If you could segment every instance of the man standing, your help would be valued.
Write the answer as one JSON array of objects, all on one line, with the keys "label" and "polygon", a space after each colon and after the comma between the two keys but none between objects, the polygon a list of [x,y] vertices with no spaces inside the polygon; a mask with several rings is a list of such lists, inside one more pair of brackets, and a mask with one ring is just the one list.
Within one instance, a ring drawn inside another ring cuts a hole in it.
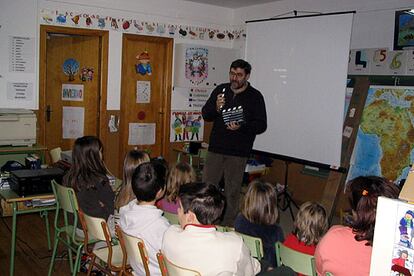
[{"label": "man standing", "polygon": [[246,163],[251,151],[256,135],[264,132],[267,127],[266,110],[264,100],[262,94],[248,83],[252,66],[241,58],[231,63],[229,75],[230,83],[225,83],[220,85],[215,88],[202,110],[202,114],[205,121],[213,121],[213,126],[210,137],[208,153],[206,159],[203,175],[203,182],[211,183],[218,185],[224,174],[225,187],[224,191],[226,198],[226,207],[222,224],[232,226],[235,218],[239,210],[239,203],[242,181]]}]

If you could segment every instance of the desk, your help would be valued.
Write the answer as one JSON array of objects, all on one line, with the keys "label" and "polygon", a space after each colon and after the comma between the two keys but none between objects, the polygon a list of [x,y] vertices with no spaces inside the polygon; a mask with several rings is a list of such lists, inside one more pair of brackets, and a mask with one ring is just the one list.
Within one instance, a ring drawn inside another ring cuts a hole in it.
[{"label": "desk", "polygon": [[[47,151],[47,147],[40,145],[34,145],[30,147],[26,146],[13,146],[15,147],[7,146],[0,146],[0,155],[14,155],[31,154],[35,153],[38,154],[41,159],[42,163],[42,165],[45,161],[45,152]],[[24,164],[24,157],[23,160],[22,164]],[[18,161],[20,160],[15,160]]]},{"label": "desk", "polygon": [[32,209],[20,210],[18,208],[18,202],[30,201],[34,199],[50,199],[54,198],[54,194],[36,195],[24,197],[19,197],[14,191],[10,190],[0,190],[0,196],[6,200],[6,203],[11,203],[13,207],[12,230],[11,250],[10,263],[10,276],[14,276],[14,262],[15,254],[17,223],[17,215],[22,214],[39,212],[41,216],[45,218],[46,234],[47,232],[48,249],[51,250],[50,232],[49,228],[48,211],[56,210],[56,205],[50,206],[33,207]]}]

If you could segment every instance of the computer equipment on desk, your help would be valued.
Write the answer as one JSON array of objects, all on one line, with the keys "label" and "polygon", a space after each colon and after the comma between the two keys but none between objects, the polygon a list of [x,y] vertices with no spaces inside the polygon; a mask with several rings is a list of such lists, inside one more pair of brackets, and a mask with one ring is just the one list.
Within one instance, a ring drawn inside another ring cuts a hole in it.
[{"label": "computer equipment on desk", "polygon": [[59,168],[45,168],[47,169],[31,170],[19,170],[11,172],[10,177],[10,188],[22,197],[31,195],[40,194],[52,193],[51,182],[52,179],[55,179],[58,183],[62,183],[62,179],[64,174],[63,170]]}]

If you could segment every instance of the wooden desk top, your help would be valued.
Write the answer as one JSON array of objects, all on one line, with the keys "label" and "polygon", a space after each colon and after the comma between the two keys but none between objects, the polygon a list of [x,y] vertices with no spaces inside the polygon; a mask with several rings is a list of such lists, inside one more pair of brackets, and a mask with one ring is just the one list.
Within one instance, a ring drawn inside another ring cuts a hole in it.
[{"label": "wooden desk top", "polygon": [[47,147],[42,145],[33,145],[32,147],[24,146],[0,146],[0,154],[3,153],[17,153],[21,152],[23,153],[29,151],[46,151],[47,149]]}]

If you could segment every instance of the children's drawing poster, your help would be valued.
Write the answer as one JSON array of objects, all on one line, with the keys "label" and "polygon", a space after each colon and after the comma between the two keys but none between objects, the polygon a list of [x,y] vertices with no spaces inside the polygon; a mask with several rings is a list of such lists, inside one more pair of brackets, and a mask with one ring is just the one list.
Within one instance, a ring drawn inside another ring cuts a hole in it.
[{"label": "children's drawing poster", "polygon": [[198,141],[203,141],[204,123],[201,112],[199,111],[171,111],[171,119],[170,142]]},{"label": "children's drawing poster", "polygon": [[[414,259],[413,241],[414,235],[414,206],[399,205],[397,213],[397,222],[395,226],[394,241],[393,251],[392,256],[392,260],[390,265],[391,269],[391,275],[400,275],[401,272],[405,275],[412,275],[414,270],[414,265],[413,267]],[[408,271],[411,274],[407,274]]]},{"label": "children's drawing poster", "polygon": [[79,107],[63,106],[62,121],[62,138],[65,139],[76,139],[76,138],[84,136],[84,114],[85,112],[83,107]]},{"label": "children's drawing poster", "polygon": [[208,76],[208,49],[199,47],[191,47],[186,49],[185,56],[185,78],[189,80],[193,85],[198,85],[202,83]]}]

